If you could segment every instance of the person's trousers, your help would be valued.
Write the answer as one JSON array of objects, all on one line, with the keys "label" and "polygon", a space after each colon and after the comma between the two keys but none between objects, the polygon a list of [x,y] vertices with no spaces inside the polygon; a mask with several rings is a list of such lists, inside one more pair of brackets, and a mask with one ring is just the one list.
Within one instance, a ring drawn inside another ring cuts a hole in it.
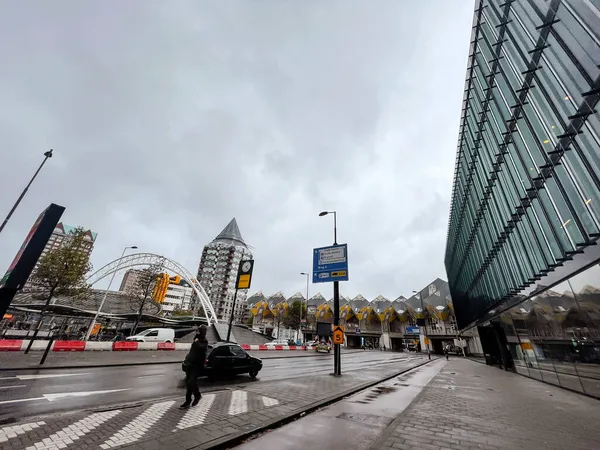
[{"label": "person's trousers", "polygon": [[186,374],[186,402],[190,404],[192,400],[192,396],[195,398],[200,398],[201,396],[198,385],[198,377],[199,375],[197,371],[188,371]]}]

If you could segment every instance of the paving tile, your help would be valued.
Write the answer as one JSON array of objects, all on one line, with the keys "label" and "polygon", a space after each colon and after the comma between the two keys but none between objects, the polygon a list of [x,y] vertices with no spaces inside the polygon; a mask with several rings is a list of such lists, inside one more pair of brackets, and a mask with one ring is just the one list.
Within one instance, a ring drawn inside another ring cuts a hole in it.
[{"label": "paving tile", "polygon": [[403,413],[384,433],[385,439],[374,446],[372,450],[417,448],[429,450],[451,449],[456,450],[486,449],[491,450],[509,449],[556,450],[565,448],[587,450],[600,449],[600,432],[596,426],[600,421],[600,403],[596,400],[552,386],[464,359],[456,359],[450,361]]}]

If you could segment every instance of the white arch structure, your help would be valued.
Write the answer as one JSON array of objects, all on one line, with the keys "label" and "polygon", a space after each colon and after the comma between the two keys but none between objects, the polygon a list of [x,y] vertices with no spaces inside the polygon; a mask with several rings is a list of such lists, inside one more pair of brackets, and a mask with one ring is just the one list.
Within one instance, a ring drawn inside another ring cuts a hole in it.
[{"label": "white arch structure", "polygon": [[178,263],[166,257],[150,253],[138,253],[131,254],[115,260],[101,268],[88,277],[87,282],[92,285],[112,274],[121,270],[141,266],[160,265],[167,271],[172,272],[180,276],[192,287],[199,299],[203,307],[208,324],[217,324],[218,322],[216,314],[208,296],[201,285],[189,271]]}]

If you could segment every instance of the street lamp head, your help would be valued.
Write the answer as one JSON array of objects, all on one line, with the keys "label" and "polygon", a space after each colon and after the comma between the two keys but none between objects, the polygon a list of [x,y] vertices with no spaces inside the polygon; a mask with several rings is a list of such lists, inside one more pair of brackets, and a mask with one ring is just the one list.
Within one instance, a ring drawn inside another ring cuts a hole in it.
[{"label": "street lamp head", "polygon": [[134,245],[135,246],[128,247],[131,249],[138,249],[138,247]]},{"label": "street lamp head", "polygon": [[53,155],[53,149],[50,149],[50,150],[44,153],[44,156],[48,158],[51,158]]},{"label": "street lamp head", "polygon": [[323,211],[319,213],[320,218],[321,217],[329,214],[329,212],[327,211]]},{"label": "street lamp head", "polygon": [[301,276],[302,275],[308,276],[310,274],[303,272],[301,272]]}]

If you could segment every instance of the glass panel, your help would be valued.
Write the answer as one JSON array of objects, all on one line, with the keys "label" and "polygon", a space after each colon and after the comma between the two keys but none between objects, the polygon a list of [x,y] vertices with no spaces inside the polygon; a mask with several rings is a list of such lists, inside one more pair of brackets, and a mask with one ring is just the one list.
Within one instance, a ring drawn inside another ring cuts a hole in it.
[{"label": "glass panel", "polygon": [[563,159],[565,161],[570,173],[572,174],[582,191],[585,205],[591,212],[596,219],[596,220],[600,220],[600,191],[597,186],[595,180],[591,178],[590,173],[583,165],[582,161],[578,153],[579,149],[578,144],[574,143],[572,144],[573,148],[564,154]]},{"label": "glass panel", "polygon": [[574,100],[576,104],[580,104],[583,100],[581,93],[589,91],[591,88],[590,84],[584,77],[575,67],[569,57],[565,52],[560,45],[551,34],[546,41],[549,47],[544,50],[540,64],[543,68],[542,71],[547,71],[556,73],[558,77],[565,86],[567,91],[567,96]]},{"label": "glass panel", "polygon": [[571,9],[577,18],[577,20],[585,24],[586,30],[598,40],[600,40],[600,14],[597,12],[600,11],[600,0],[589,0],[585,1],[579,0],[565,0],[563,6],[558,10],[565,8]]},{"label": "glass panel", "polygon": [[590,35],[583,29],[581,24],[573,15],[568,8],[562,7],[558,9],[557,16],[561,21],[554,24],[553,28],[564,42],[587,73],[590,79],[595,79],[600,73],[598,66],[600,63],[600,50],[598,45]]},{"label": "glass panel", "polygon": [[[551,224],[562,246],[561,246],[564,251],[569,251],[574,250],[574,246],[570,238],[569,232],[576,232],[576,225],[568,214],[568,210],[564,205],[564,199],[560,196],[552,196],[552,201],[547,190],[541,189],[538,193],[539,199],[541,204],[547,213]],[[553,179],[546,179],[546,186],[550,186],[552,183],[548,183]],[[562,204],[558,206],[559,200],[562,200]],[[557,203],[553,203],[553,200]]]},{"label": "glass panel", "polygon": [[530,218],[534,230],[542,228],[545,238],[546,244],[550,249],[556,262],[560,258],[564,257],[564,252],[562,247],[556,238],[556,232],[549,222],[540,204],[539,199],[535,199],[532,203],[533,208],[527,210],[527,214]]},{"label": "glass panel", "polygon": [[574,294],[575,302],[569,310],[564,321],[565,330],[570,340],[570,346],[574,357],[576,370],[584,390],[587,394],[600,397],[600,266],[596,265],[584,272],[571,278],[568,282],[569,286]]},{"label": "glass panel", "polygon": [[[557,165],[554,168],[558,181],[564,189],[567,196],[577,215],[577,218],[581,221],[584,228],[584,232],[588,235],[599,231],[598,227],[589,212],[587,207],[576,188],[570,176],[563,165]],[[582,243],[583,241],[576,240],[576,243]],[[592,190],[597,193],[596,189]]]}]

